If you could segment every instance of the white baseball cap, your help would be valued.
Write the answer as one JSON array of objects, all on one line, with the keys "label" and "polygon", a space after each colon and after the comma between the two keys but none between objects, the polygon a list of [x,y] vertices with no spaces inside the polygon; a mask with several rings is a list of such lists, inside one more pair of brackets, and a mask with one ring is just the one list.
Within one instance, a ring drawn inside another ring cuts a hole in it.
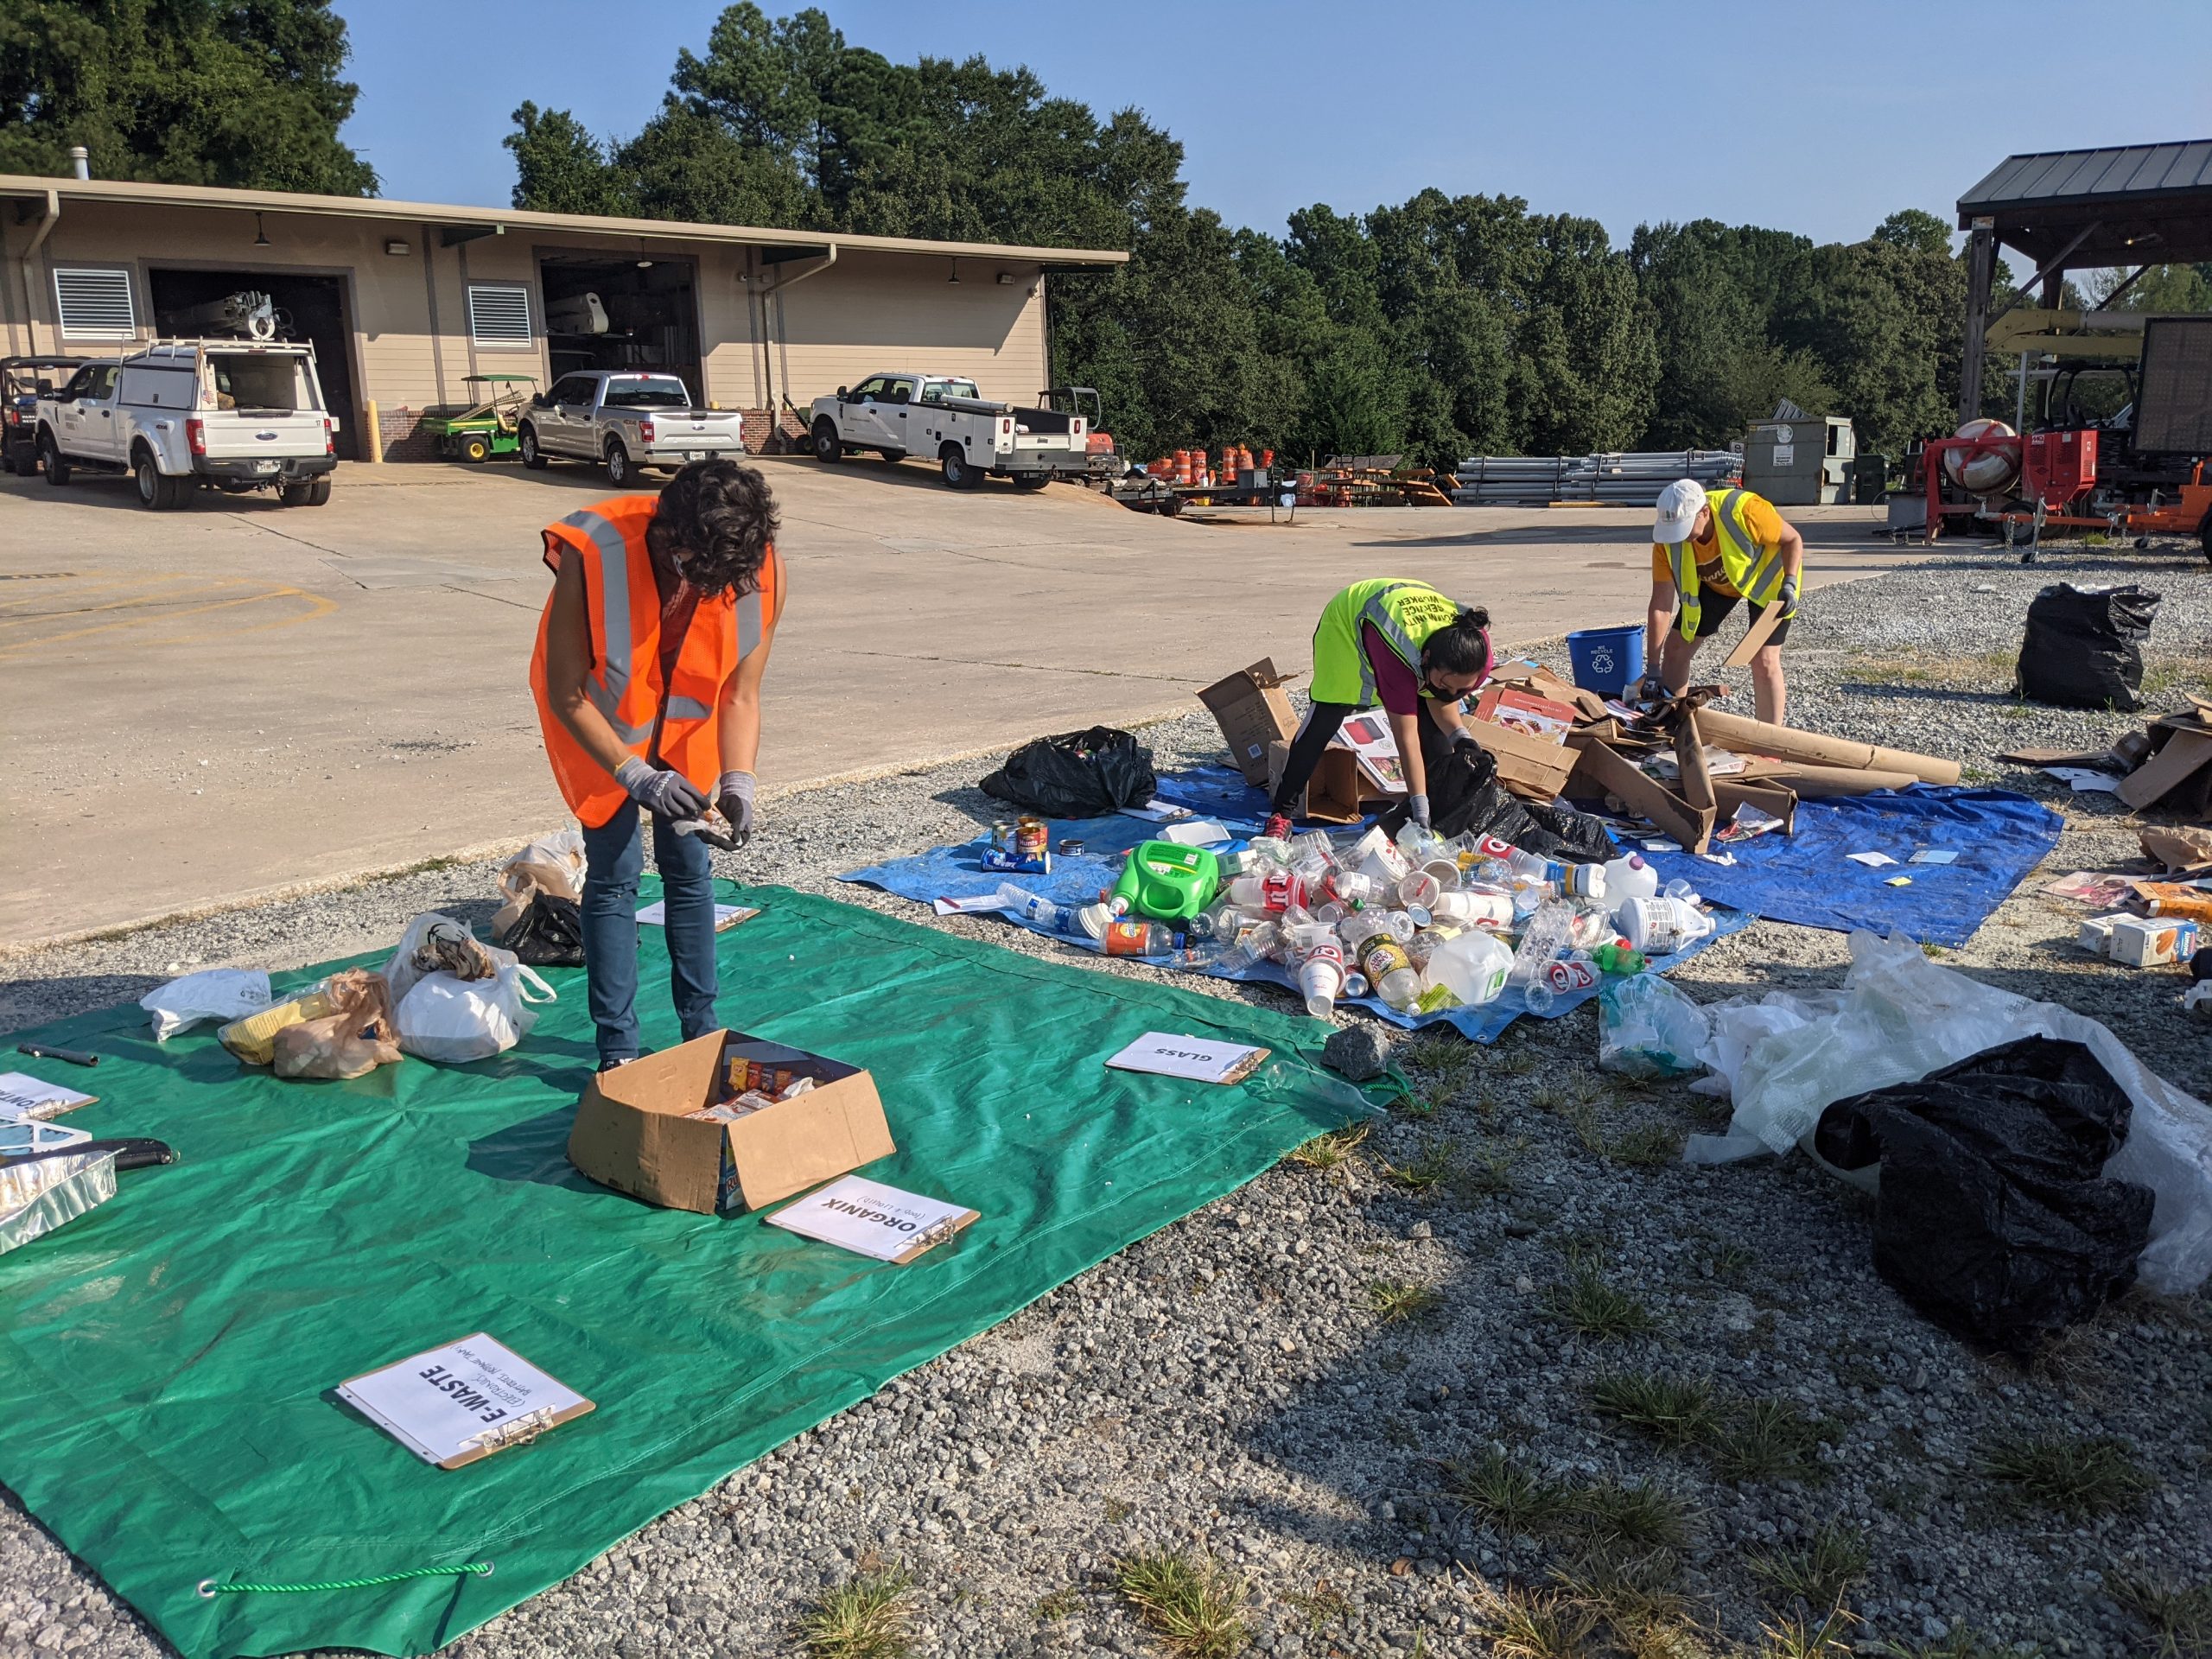
[{"label": "white baseball cap", "polygon": [[1697,516],[1707,505],[1707,491],[1695,480],[1683,478],[1664,487],[1656,502],[1657,516],[1654,530],[1654,541],[1668,544],[1681,543],[1689,538]]}]

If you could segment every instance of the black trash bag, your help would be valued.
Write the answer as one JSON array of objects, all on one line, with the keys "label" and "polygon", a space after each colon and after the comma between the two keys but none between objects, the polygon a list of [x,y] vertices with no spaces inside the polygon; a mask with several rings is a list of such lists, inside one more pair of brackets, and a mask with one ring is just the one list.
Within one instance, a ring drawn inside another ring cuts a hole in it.
[{"label": "black trash bag", "polygon": [[982,780],[980,787],[992,797],[1050,818],[1071,819],[1101,817],[1150,801],[1157,791],[1157,781],[1149,751],[1140,747],[1132,734],[1114,728],[1095,727],[1085,731],[1039,739],[1011,753],[1003,765]]},{"label": "black trash bag", "polygon": [[534,893],[516,920],[493,943],[514,953],[520,962],[531,966],[582,967],[585,963],[580,908],[575,901],[539,890]]},{"label": "black trash bag", "polygon": [[[1428,778],[1432,829],[1446,838],[1463,833],[1496,836],[1538,856],[1566,861],[1601,862],[1618,855],[1601,822],[1592,817],[1558,804],[1523,803],[1497,779],[1495,757],[1485,751],[1462,745],[1431,767]],[[1401,805],[1382,818],[1385,828],[1393,832],[1403,822],[1407,810]]]},{"label": "black trash bag", "polygon": [[2044,587],[2030,605],[2016,674],[2017,694],[2029,701],[2061,707],[2134,711],[2144,706],[2139,695],[2143,670],[2140,644],[2148,638],[2162,595],[2135,584],[2107,589],[2083,589],[2063,583]]},{"label": "black trash bag", "polygon": [[2103,1165],[2126,1141],[2132,1111],[2127,1097],[2086,1046],[2034,1035],[1974,1055],[1924,1077],[1838,1101],[1821,1113],[1814,1143],[1820,1156],[1842,1170],[1881,1164],[1873,1250],[1876,1271],[1926,1316],[1953,1333],[2023,1352],[2129,1288],[2148,1236],[2154,1196],[2149,1188],[2102,1177]]}]

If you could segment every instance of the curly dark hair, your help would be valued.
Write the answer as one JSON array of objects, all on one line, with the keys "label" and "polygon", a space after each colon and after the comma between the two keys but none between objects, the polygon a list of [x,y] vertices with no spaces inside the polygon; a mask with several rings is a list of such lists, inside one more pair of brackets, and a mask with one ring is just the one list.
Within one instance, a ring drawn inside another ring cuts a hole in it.
[{"label": "curly dark hair", "polygon": [[711,597],[733,589],[741,596],[756,591],[779,524],[770,488],[758,472],[725,457],[687,463],[661,491],[655,515],[647,530],[648,547],[655,557],[674,564],[690,582]]},{"label": "curly dark hair", "polygon": [[1493,665],[1489,632],[1491,619],[1484,607],[1462,607],[1450,623],[1427,636],[1422,648],[1422,671],[1462,675],[1486,672]]}]

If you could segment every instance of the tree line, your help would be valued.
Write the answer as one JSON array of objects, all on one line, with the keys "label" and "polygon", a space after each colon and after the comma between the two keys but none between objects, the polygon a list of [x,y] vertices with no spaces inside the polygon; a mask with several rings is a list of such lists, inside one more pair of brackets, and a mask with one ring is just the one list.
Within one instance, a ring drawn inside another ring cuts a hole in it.
[{"label": "tree line", "polygon": [[[1786,397],[1810,411],[1853,416],[1861,448],[1897,454],[1910,438],[1949,431],[1956,406],[1966,276],[1942,219],[1905,208],[1849,244],[1707,219],[1640,226],[1624,249],[1593,219],[1532,212],[1519,197],[1428,190],[1361,214],[1317,205],[1293,213],[1281,233],[1235,226],[1188,199],[1182,146],[1135,107],[1107,115],[1053,94],[1027,69],[925,56],[905,65],[849,42],[818,9],[773,19],[748,0],[721,12],[699,52],[680,49],[664,98],[630,137],[595,136],[566,111],[525,102],[512,117],[517,207],[823,231],[1128,250],[1131,262],[1109,274],[1059,276],[1047,284],[1054,379],[1096,386],[1123,452],[1145,458],[1177,446],[1241,442],[1294,458],[1395,453],[1445,468],[1466,454],[1721,447]],[[68,144],[88,143],[99,175],[372,194],[377,175],[337,135],[359,92],[342,79],[346,29],[326,0],[11,0],[0,9],[0,170],[65,174]],[[2136,286],[2122,303],[2196,308],[2212,300],[2212,268],[2171,267]],[[2010,413],[2011,387],[1993,371],[1989,412]]]}]

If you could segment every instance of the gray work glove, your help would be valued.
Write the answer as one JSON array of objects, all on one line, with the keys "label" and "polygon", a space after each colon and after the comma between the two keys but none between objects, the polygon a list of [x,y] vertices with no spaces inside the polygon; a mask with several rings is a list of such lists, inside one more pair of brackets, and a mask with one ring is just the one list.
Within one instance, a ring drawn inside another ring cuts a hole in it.
[{"label": "gray work glove", "polygon": [[672,820],[697,818],[708,806],[706,796],[677,771],[652,767],[637,756],[630,756],[614,772],[615,779],[639,805],[658,817]]},{"label": "gray work glove", "polygon": [[749,771],[734,770],[722,772],[715,786],[716,805],[730,825],[736,845],[742,846],[748,841],[754,828],[754,810],[755,775]]},{"label": "gray work glove", "polygon": [[1669,695],[1661,677],[1655,673],[1647,673],[1637,686],[1633,700],[1638,702],[1661,701],[1666,698]]},{"label": "gray work glove", "polygon": [[1413,793],[1408,796],[1408,804],[1411,819],[1426,829],[1431,824],[1431,810],[1429,797],[1425,793]]},{"label": "gray work glove", "polygon": [[1789,575],[1784,578],[1777,595],[1777,601],[1782,607],[1784,620],[1794,617],[1799,596],[1799,582],[1796,575]]},{"label": "gray work glove", "polygon": [[1462,727],[1453,734],[1452,742],[1454,749],[1464,747],[1480,750],[1480,741],[1472,732]]}]

